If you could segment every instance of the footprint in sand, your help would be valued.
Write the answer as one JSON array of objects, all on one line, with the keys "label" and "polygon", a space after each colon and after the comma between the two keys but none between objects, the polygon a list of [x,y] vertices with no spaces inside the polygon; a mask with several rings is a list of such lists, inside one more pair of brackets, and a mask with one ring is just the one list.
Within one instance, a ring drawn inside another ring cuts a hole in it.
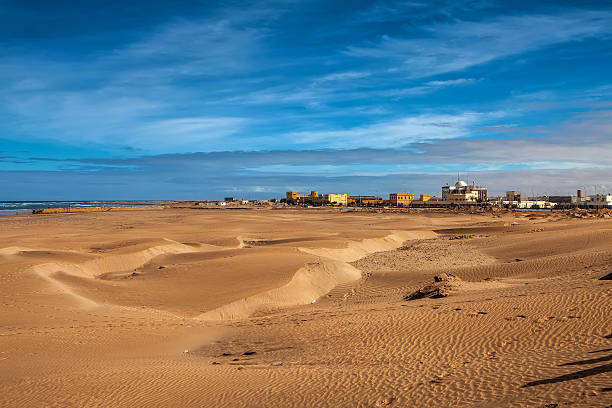
[{"label": "footprint in sand", "polygon": [[375,404],[375,407],[384,407],[389,406],[397,399],[393,397],[387,397],[389,398],[385,398],[377,400]]}]

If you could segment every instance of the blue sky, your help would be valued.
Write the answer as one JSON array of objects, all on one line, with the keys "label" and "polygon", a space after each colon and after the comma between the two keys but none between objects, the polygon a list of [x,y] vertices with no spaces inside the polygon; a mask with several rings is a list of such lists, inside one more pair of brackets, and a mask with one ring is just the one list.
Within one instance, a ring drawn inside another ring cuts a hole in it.
[{"label": "blue sky", "polygon": [[3,188],[0,200],[71,199],[201,199],[235,195],[247,198],[271,198],[289,190],[387,194],[391,192],[435,193],[458,175],[488,186],[493,194],[514,188],[541,194],[567,194],[578,188],[612,190],[612,8],[609,1],[541,2],[451,1],[352,1],[255,1],[105,2],[0,1],[0,178]]}]

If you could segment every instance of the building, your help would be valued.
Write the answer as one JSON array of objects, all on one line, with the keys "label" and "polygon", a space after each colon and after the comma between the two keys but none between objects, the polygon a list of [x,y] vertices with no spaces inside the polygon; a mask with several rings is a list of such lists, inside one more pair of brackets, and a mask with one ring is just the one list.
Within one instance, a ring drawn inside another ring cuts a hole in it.
[{"label": "building", "polygon": [[414,201],[415,195],[410,193],[393,193],[389,195],[389,201],[390,205],[397,206],[406,206],[410,205],[411,202]]},{"label": "building", "polygon": [[524,201],[528,201],[528,195],[519,191],[514,190],[512,191],[507,191],[506,194],[506,201],[515,201],[519,202]]},{"label": "building", "polygon": [[342,206],[347,206],[348,204],[348,195],[346,194],[327,194],[323,195],[323,201],[327,204],[337,205]]},{"label": "building", "polygon": [[447,193],[445,202],[446,201],[450,203],[460,204],[471,203],[478,203],[478,193],[474,191],[465,191],[467,192],[455,193]]},{"label": "building", "polygon": [[591,200],[586,203],[590,207],[600,208],[602,207],[606,208],[608,207],[612,207],[612,195],[608,194],[597,194],[590,196]]},{"label": "building", "polygon": [[420,201],[424,202],[429,201],[431,200],[431,196],[428,194],[421,194],[419,200]]},{"label": "building", "polygon": [[573,196],[548,196],[548,201],[565,206],[573,204],[577,204],[577,197]]},{"label": "building", "polygon": [[487,188],[468,184],[460,179],[454,186],[442,186],[442,199],[450,203],[464,204],[465,203],[478,203],[487,202],[487,195],[488,191]]},{"label": "building", "polygon": [[295,191],[288,191],[286,195],[287,202],[291,203],[308,204],[322,205],[329,204],[336,205],[347,206],[348,197],[347,194],[328,194],[320,195],[318,191],[311,191],[310,194],[299,194]]},{"label": "building", "polygon": [[365,206],[378,205],[382,205],[386,202],[380,197],[368,195],[358,195],[356,196],[348,196],[347,201],[347,205],[354,205],[359,206],[363,205]]},{"label": "building", "polygon": [[307,203],[305,202],[313,203],[319,200],[319,195],[318,191],[311,191],[310,194],[299,194],[295,191],[290,191],[286,193],[286,198],[288,202],[299,203]]},{"label": "building", "polygon": [[544,200],[524,200],[522,201],[503,201],[502,204],[505,207],[511,208],[528,209],[549,209],[557,207],[557,203],[552,202]]}]

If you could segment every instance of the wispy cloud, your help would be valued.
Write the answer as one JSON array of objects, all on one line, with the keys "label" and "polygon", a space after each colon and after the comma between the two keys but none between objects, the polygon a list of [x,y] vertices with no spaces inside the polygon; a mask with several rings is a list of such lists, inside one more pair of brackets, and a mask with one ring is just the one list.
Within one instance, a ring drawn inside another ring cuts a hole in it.
[{"label": "wispy cloud", "polygon": [[371,148],[398,148],[405,147],[411,143],[444,139],[458,138],[469,134],[470,128],[481,119],[481,115],[474,113],[465,113],[458,115],[447,115],[425,114],[364,126],[341,130],[328,130],[295,132],[288,135],[296,145],[327,147],[325,148],[347,149],[364,147]]},{"label": "wispy cloud", "polygon": [[335,81],[342,81],[358,79],[365,78],[373,74],[366,71],[347,71],[345,72],[339,72],[331,73],[315,79],[312,83],[319,84],[326,82]]},{"label": "wispy cloud", "polygon": [[477,82],[477,80],[473,78],[458,78],[456,79],[442,80],[430,81],[426,83],[427,86],[436,87],[443,87],[469,84]]},{"label": "wispy cloud", "polygon": [[426,77],[439,74],[458,71],[498,59],[532,51],[556,44],[582,40],[592,37],[606,37],[612,33],[612,14],[608,11],[572,11],[554,15],[538,15],[508,16],[486,21],[458,21],[450,23],[441,23],[425,27],[424,35],[418,37],[404,38],[397,36],[384,35],[377,41],[370,44],[349,46],[344,53],[353,57],[388,60],[411,77]]},{"label": "wispy cloud", "polygon": [[182,76],[186,77],[200,75],[225,76],[231,73],[246,73],[252,68],[251,60],[257,53],[260,48],[260,43],[265,35],[265,28],[239,27],[232,20],[209,21],[191,21],[187,20],[165,25],[150,35],[121,49],[117,50],[99,62],[102,67],[118,66],[122,73],[117,79],[121,83],[155,79],[156,83],[173,80]]},{"label": "wispy cloud", "polygon": [[208,150],[211,148],[206,143],[219,143],[219,139],[223,139],[232,135],[243,129],[247,122],[245,118],[229,117],[193,117],[189,118],[177,118],[155,121],[142,127],[139,134],[134,136],[138,139],[135,144],[141,145],[145,145],[148,141],[154,144],[147,150],[152,151],[165,151],[168,147],[165,141],[170,139],[170,144],[174,149],[201,150]]}]

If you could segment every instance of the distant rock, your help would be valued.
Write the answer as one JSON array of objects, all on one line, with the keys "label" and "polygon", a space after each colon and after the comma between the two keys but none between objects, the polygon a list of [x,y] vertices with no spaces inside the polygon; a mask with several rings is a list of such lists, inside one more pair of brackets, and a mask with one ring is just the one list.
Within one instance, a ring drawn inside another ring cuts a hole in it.
[{"label": "distant rock", "polygon": [[434,277],[434,282],[441,282],[452,281],[456,279],[457,277],[454,275],[452,274],[442,273],[435,276]]},{"label": "distant rock", "polygon": [[442,273],[434,276],[434,283],[423,287],[411,293],[404,297],[404,300],[413,300],[425,298],[441,298],[449,296],[453,290],[452,282],[456,281],[460,281],[460,278],[452,274]]},{"label": "distant rock", "polygon": [[450,293],[449,289],[442,287],[433,285],[429,285],[419,289],[416,291],[408,295],[403,299],[408,300],[414,300],[424,298],[440,298],[447,297]]}]

